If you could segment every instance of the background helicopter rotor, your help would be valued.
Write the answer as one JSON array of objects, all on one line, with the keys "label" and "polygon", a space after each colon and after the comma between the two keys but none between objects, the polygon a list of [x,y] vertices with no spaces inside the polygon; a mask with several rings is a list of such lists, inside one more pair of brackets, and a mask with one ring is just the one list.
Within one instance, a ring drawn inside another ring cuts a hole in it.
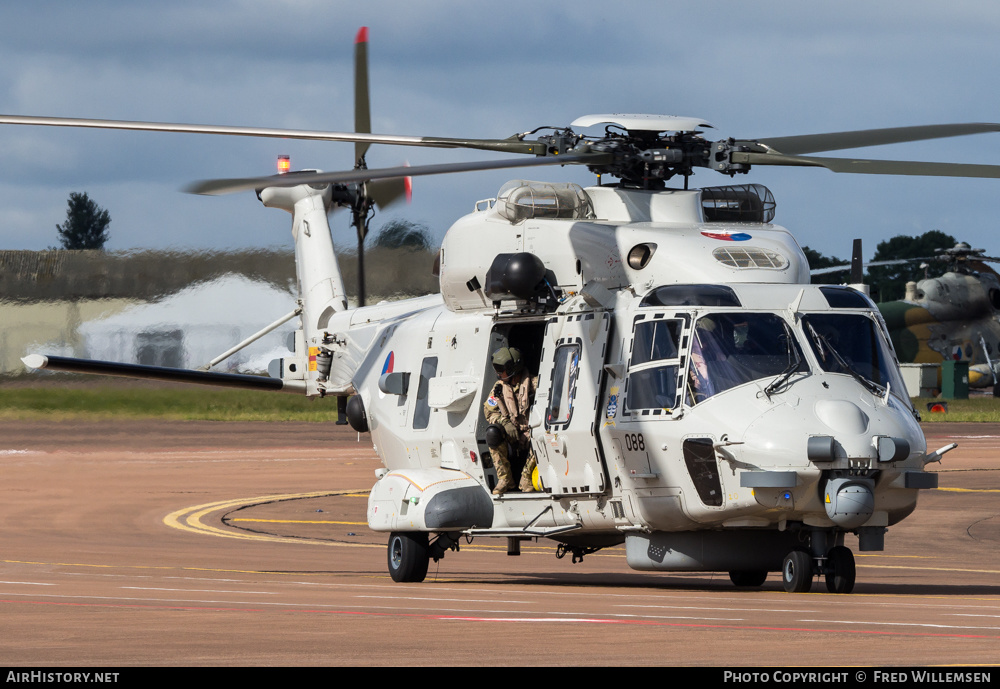
[{"label": "background helicopter rotor", "polygon": [[[918,262],[946,262],[950,264],[948,270],[955,272],[969,271],[968,264],[978,262],[993,262],[1000,263],[1000,257],[985,256],[985,249],[974,249],[964,242],[958,242],[954,247],[942,249],[936,249],[936,255],[914,257],[880,261],[863,262],[863,268],[908,264]],[[855,258],[851,264],[843,264],[817,269],[810,271],[812,275],[823,275],[856,270],[859,240],[855,240]],[[853,278],[851,282],[861,282]]]}]

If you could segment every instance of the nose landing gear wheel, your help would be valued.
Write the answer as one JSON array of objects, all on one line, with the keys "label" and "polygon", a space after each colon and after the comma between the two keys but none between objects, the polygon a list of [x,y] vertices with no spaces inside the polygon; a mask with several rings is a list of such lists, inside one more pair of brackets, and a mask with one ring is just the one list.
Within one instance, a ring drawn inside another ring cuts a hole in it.
[{"label": "nose landing gear wheel", "polygon": [[429,562],[428,543],[428,534],[424,532],[392,532],[390,536],[388,546],[388,568],[392,579],[397,582],[422,582],[426,576]]},{"label": "nose landing gear wheel", "polygon": [[782,575],[785,592],[808,592],[811,588],[813,576],[812,561],[811,555],[807,551],[793,550],[785,557],[782,567]]},{"label": "nose landing gear wheel", "polygon": [[834,546],[827,555],[827,562],[826,583],[829,592],[847,594],[853,591],[856,575],[855,561],[852,551],[844,546]]},{"label": "nose landing gear wheel", "polygon": [[765,581],[768,574],[767,570],[754,570],[742,571],[730,571],[729,575],[733,584],[738,587],[760,587]]}]

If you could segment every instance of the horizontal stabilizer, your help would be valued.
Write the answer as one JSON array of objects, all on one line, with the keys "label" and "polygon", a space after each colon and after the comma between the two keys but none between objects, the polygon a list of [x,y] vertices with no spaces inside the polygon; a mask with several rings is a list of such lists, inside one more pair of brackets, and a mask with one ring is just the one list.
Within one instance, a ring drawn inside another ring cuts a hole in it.
[{"label": "horizontal stabilizer", "polygon": [[305,381],[284,381],[280,379],[260,376],[200,371],[154,366],[113,362],[36,354],[30,354],[22,358],[23,363],[29,368],[49,370],[186,383],[226,387],[301,393],[305,392]]}]

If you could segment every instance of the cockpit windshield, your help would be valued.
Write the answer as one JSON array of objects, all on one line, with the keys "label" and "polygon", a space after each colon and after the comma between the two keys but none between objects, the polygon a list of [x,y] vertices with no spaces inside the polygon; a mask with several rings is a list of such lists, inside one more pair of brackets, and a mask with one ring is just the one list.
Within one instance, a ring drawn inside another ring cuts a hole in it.
[{"label": "cockpit windshield", "polygon": [[690,314],[642,314],[635,321],[625,396],[625,410],[669,410],[676,404],[696,405],[730,389],[755,381],[765,396],[780,395],[811,369],[799,339],[804,335],[824,372],[851,375],[874,394],[884,396],[887,390],[905,400],[905,388],[883,330],[875,319],[866,313],[828,312],[802,314],[800,329],[793,326],[777,313],[725,310],[705,313],[692,321]]},{"label": "cockpit windshield", "polygon": [[697,403],[726,390],[752,381],[768,378],[784,381],[794,372],[809,370],[789,325],[777,314],[740,312],[708,314],[698,319],[693,332],[687,382],[687,399],[689,403]]},{"label": "cockpit windshield", "polygon": [[892,357],[878,326],[873,319],[862,314],[848,313],[817,313],[803,316],[803,325],[812,348],[823,370],[833,373],[842,373],[854,376],[874,393],[884,394],[886,386],[899,397],[904,394],[904,386]]}]

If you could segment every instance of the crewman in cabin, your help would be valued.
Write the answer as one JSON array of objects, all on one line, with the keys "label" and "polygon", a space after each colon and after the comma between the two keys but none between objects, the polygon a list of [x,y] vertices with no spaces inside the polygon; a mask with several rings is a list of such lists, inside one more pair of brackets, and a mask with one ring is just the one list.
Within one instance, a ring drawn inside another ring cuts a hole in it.
[{"label": "crewman in cabin", "polygon": [[531,432],[527,417],[537,389],[537,377],[530,376],[523,363],[520,351],[512,347],[502,347],[492,354],[492,363],[498,379],[484,405],[484,416],[490,425],[486,431],[486,437],[497,476],[497,484],[493,491],[493,495],[501,495],[513,488],[513,481],[507,447],[520,454],[528,453],[518,486],[521,492],[533,492],[532,474],[538,462],[530,443]]}]

